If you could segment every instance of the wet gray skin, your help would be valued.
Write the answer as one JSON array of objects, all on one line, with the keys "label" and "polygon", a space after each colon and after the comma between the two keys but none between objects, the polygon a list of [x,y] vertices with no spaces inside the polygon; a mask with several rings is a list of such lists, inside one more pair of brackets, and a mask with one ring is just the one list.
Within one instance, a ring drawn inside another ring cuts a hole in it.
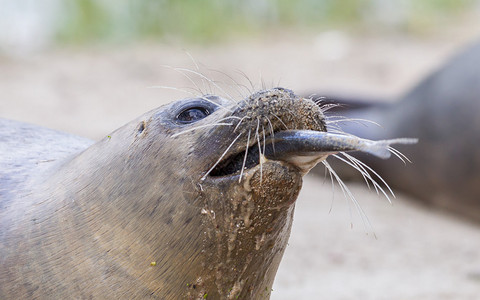
[{"label": "wet gray skin", "polygon": [[13,121],[0,120],[0,299],[44,298],[69,299],[122,299],[126,298],[181,299],[268,299],[277,269],[287,244],[293,219],[294,204],[302,184],[302,176],[330,154],[342,151],[360,150],[385,158],[392,143],[412,143],[410,139],[373,142],[348,135],[328,133],[321,107],[311,100],[298,97],[289,90],[275,88],[256,93],[239,102],[211,96],[180,100],[147,113],[113,132],[97,143],[77,137]]}]

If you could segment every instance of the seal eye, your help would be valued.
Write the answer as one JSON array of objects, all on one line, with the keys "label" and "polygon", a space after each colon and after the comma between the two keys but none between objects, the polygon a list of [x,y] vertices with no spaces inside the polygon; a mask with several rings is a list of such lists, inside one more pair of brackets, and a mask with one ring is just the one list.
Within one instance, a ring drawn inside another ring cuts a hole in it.
[{"label": "seal eye", "polygon": [[195,122],[200,120],[206,117],[210,114],[209,110],[203,107],[191,107],[184,110],[177,116],[177,120],[181,122],[186,124]]}]

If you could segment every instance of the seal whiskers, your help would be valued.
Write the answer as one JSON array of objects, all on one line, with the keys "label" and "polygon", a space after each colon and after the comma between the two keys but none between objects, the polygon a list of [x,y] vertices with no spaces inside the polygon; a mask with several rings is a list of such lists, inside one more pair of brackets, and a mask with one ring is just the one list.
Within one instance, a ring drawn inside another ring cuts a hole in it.
[{"label": "seal whiskers", "polygon": [[[228,93],[219,85],[213,80],[209,78],[203,74],[201,72],[183,68],[174,68],[174,70],[177,70],[183,72],[189,72],[194,74],[198,76],[203,80],[205,80],[210,83],[216,88],[226,95],[227,97],[227,99],[231,100],[235,105],[236,103],[236,102],[232,96]],[[211,92],[210,90],[210,94],[213,94],[212,90]]]},{"label": "seal whiskers", "polygon": [[263,165],[264,161],[262,151],[259,133],[260,122],[260,118],[258,116],[257,118],[257,122],[255,136],[257,143],[259,154],[260,175],[260,183],[262,182],[263,176]]},{"label": "seal whiskers", "polygon": [[[241,182],[241,180],[243,177],[243,173],[245,169],[246,162],[248,154],[248,150],[250,142],[251,130],[248,131],[247,143],[246,141],[245,152],[244,157],[240,174],[239,178],[239,182]],[[239,123],[240,125],[240,122]]]},{"label": "seal whiskers", "polygon": [[372,177],[368,171],[372,172],[384,185],[388,190],[391,195],[395,198],[394,192],[392,190],[385,180],[370,167],[364,163],[352,156],[345,153],[341,154],[350,161],[350,163],[338,155],[334,155],[332,156],[346,163],[351,166],[355,169],[360,172],[366,183],[369,188],[370,186],[368,182],[369,179],[378,195],[380,190],[382,193],[391,205],[392,201],[386,192],[378,182]]},{"label": "seal whiskers", "polygon": [[[352,202],[357,210],[365,228],[366,233],[367,231],[367,225],[372,228],[371,222],[361,206],[356,199],[353,194],[345,183],[341,179],[335,171],[327,161],[322,161],[322,163],[333,177],[334,177],[342,191],[344,195],[344,198],[347,200],[351,221],[353,217],[351,210],[350,202]],[[351,222],[351,227],[353,227],[353,222]]]},{"label": "seal whiskers", "polygon": [[244,133],[239,133],[225,150],[219,158],[215,163],[204,175],[201,179],[202,180],[204,180],[210,173],[222,160],[228,152],[230,149],[235,143],[242,135]]},{"label": "seal whiskers", "polygon": [[174,137],[193,131],[194,131],[198,129],[208,127],[225,126],[231,126],[234,124],[230,123],[216,123],[212,124],[207,124],[199,126],[177,133],[171,136]]},{"label": "seal whiskers", "polygon": [[[231,126],[234,124],[230,123],[220,123],[227,120],[236,119],[240,119],[240,121],[242,120],[241,118],[234,116],[230,116],[218,120],[218,123],[201,125],[196,127],[191,128],[186,130],[172,135],[172,137],[175,137],[188,132],[196,130],[200,128],[208,127],[221,126]],[[242,123],[240,122],[239,122],[236,127],[238,127],[238,124]]]}]

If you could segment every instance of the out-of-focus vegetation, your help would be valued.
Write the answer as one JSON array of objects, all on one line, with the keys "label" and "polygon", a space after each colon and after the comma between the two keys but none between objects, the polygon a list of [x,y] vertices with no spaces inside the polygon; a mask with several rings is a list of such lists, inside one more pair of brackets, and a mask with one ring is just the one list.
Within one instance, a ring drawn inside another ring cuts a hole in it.
[{"label": "out-of-focus vegetation", "polygon": [[370,31],[391,30],[417,34],[427,33],[444,24],[453,21],[466,11],[479,8],[479,0],[293,0],[118,0],[71,0],[61,2],[60,16],[54,37],[59,41],[69,43],[76,43],[106,41],[125,41],[143,39],[159,39],[163,40],[171,38],[197,42],[220,41],[241,35],[256,35],[268,32],[277,32],[282,29],[311,31],[334,27],[352,30]]},{"label": "out-of-focus vegetation", "polygon": [[144,40],[204,43],[227,41],[243,36],[249,37],[280,36],[287,32],[291,34],[313,34],[332,29],[357,33],[380,33],[437,34],[449,26],[454,26],[473,11],[480,11],[480,0],[0,0],[0,53],[29,53],[58,43],[67,44],[114,43]]}]

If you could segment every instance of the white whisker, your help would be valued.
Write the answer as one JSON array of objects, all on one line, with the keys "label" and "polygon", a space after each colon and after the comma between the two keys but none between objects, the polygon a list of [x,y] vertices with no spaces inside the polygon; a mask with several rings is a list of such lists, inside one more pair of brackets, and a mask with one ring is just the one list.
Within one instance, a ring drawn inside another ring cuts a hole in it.
[{"label": "white whisker", "polygon": [[249,116],[245,116],[243,117],[242,117],[234,129],[234,133],[236,131],[245,119],[250,119],[250,118]]},{"label": "white whisker", "polygon": [[[326,112],[334,108],[341,107],[341,105],[340,104],[328,103],[324,103],[326,104],[321,104],[320,109],[323,111],[321,112]],[[316,100],[317,105],[320,105],[320,101],[321,102],[326,99],[326,97],[322,97],[322,98]]]},{"label": "white whisker", "polygon": [[[201,96],[199,94],[188,91],[184,89],[177,88],[165,86],[151,86],[148,88],[157,88],[168,89],[183,92],[188,94],[194,97],[200,98],[215,105],[224,109],[230,112],[232,112],[234,111],[222,105],[207,98],[205,95]],[[197,90],[193,89],[194,91],[198,92]]]},{"label": "white whisker", "polygon": [[326,160],[322,161],[322,162],[328,171],[331,177],[332,176],[333,176],[339,185],[340,188],[343,193],[344,197],[347,202],[349,210],[350,217],[351,223],[352,228],[353,226],[353,216],[352,214],[350,202],[348,200],[349,198],[345,189],[349,190],[348,189],[348,188],[338,176],[329,163]]},{"label": "white whisker", "polygon": [[260,120],[257,116],[257,119],[256,136],[259,153],[260,173],[260,183],[262,183],[263,175],[263,162],[261,149],[261,145],[259,133]]},{"label": "white whisker", "polygon": [[326,117],[326,120],[327,118],[329,125],[330,123],[335,124],[349,122],[351,122],[365,126],[368,126],[364,123],[366,123],[372,124],[379,127],[383,127],[381,125],[376,122],[370,120],[358,118],[354,118],[336,117],[337,118],[341,118],[338,120],[332,120],[332,116],[328,116],[330,117]]},{"label": "white whisker", "polygon": [[190,72],[206,80],[218,89],[227,96],[228,100],[232,101],[234,104],[238,106],[237,101],[233,100],[235,99],[221,87],[213,80],[210,79],[203,74],[192,70],[180,68],[178,69],[186,72]]},{"label": "white whisker", "polygon": [[[195,67],[198,73],[199,72],[200,74],[200,68],[196,61],[193,57],[189,52],[185,50],[185,52],[187,55],[191,60]],[[206,91],[208,87],[207,84],[207,83],[203,78],[202,80],[203,86]]]},{"label": "white whisker", "polygon": [[219,107],[220,107],[232,113],[233,113],[233,110],[229,108],[219,104],[218,103],[211,100],[205,95],[200,97],[198,98],[200,98]]},{"label": "white whisker", "polygon": [[[334,154],[330,156],[332,156],[336,158],[349,165],[358,171],[362,176],[368,188],[371,189],[370,184],[368,180],[370,176],[363,167],[349,160],[345,159],[339,155],[338,154]],[[378,192],[377,188],[375,185],[374,187],[377,191],[378,194]],[[339,153],[343,154],[342,152]]]},{"label": "white whisker", "polygon": [[275,149],[274,136],[275,136],[274,133],[274,129],[272,124],[270,120],[267,115],[267,117],[266,118],[268,122],[271,136],[272,140],[272,145],[273,153],[275,153]]},{"label": "white whisker", "polygon": [[[198,94],[199,91],[190,87],[180,88],[172,87],[168,86],[156,85],[154,86],[150,86],[147,88],[154,88],[167,89],[177,91],[184,93],[186,93],[195,97],[196,97],[200,94]],[[187,90],[192,90],[196,92],[198,93],[194,93]]]},{"label": "white whisker", "polygon": [[260,71],[260,75],[259,78],[260,76],[260,81],[262,89],[263,90],[267,89],[266,88],[266,85],[262,74]]},{"label": "white whisker", "polygon": [[220,157],[216,162],[204,175],[201,179],[202,181],[205,180],[206,176],[208,176],[213,169],[218,165],[226,154],[227,154],[230,149],[234,144],[240,137],[243,133],[238,134],[235,138],[230,144]]},{"label": "white whisker", "polygon": [[218,122],[223,121],[231,119],[235,119],[240,120],[244,119],[237,116],[230,116],[217,120],[220,121]]},{"label": "white whisker", "polygon": [[201,128],[217,126],[231,126],[234,124],[228,123],[213,123],[215,124],[210,124],[200,125],[193,128],[188,129],[178,133],[174,134],[171,136],[172,138],[178,136],[195,130]]},{"label": "white whisker", "polygon": [[245,86],[246,87],[249,94],[249,95],[253,94],[256,89],[255,86],[249,77],[242,71],[237,69],[236,71],[235,69],[235,71],[246,79],[250,84],[251,89],[247,89],[249,88]]},{"label": "white whisker", "polygon": [[410,159],[405,155],[398,150],[390,146],[388,148],[390,152],[396,156],[397,156],[405,165],[407,160],[410,163],[412,163]]},{"label": "white whisker", "polygon": [[280,119],[282,118],[279,118],[276,114],[272,113],[271,114],[276,118],[277,118],[286,129],[287,130],[289,130],[288,126]]},{"label": "white whisker", "polygon": [[[331,180],[332,190],[332,199],[330,204],[329,213],[331,213],[333,209],[333,204],[335,197],[335,188],[333,176],[329,169],[325,166],[325,173],[324,177],[326,177],[326,175],[327,171],[329,175]],[[325,165],[326,160],[321,162]]]},{"label": "white whisker", "polygon": [[[367,228],[367,224],[372,230],[373,232],[373,227],[368,217],[356,199],[346,185],[340,178],[327,161],[322,161],[325,166],[335,178],[344,193],[345,196],[348,195],[348,197],[354,204],[363,222],[364,226],[366,232],[368,232]],[[352,225],[353,227],[353,222]]]},{"label": "white whisker", "polygon": [[[352,156],[345,153],[341,153],[346,157],[347,157],[351,160],[352,160],[361,165],[369,171],[373,173],[384,185],[388,190],[394,199],[395,195],[393,191],[383,178],[376,172],[370,167],[366,164],[358,159]],[[390,203],[392,203],[391,199],[385,191],[379,184],[374,181],[371,182],[375,182],[375,183],[380,189],[389,202]]]},{"label": "white whisker", "polygon": [[266,152],[266,138],[265,129],[263,125],[262,124],[263,140],[263,154],[262,152],[263,156]]},{"label": "white whisker", "polygon": [[[240,83],[231,76],[225,72],[218,70],[213,69],[209,69],[209,71],[214,72],[220,73],[221,74],[228,78],[233,83],[228,86],[233,86],[238,94],[241,98],[242,99],[246,98],[247,96],[252,94],[253,92],[244,84],[242,84]],[[240,88],[242,88],[246,90],[247,94],[244,94]]]},{"label": "white whisker", "polygon": [[247,140],[246,147],[245,151],[244,158],[242,165],[242,168],[240,173],[239,182],[241,181],[245,167],[248,153],[249,146],[250,142],[251,130],[249,130]]},{"label": "white whisker", "polygon": [[194,71],[183,68],[178,68],[166,65],[161,65],[164,67],[175,71],[183,76],[189,80],[196,88],[200,95],[201,94],[205,94],[205,93],[191,77],[185,73],[185,71],[194,72]]}]

